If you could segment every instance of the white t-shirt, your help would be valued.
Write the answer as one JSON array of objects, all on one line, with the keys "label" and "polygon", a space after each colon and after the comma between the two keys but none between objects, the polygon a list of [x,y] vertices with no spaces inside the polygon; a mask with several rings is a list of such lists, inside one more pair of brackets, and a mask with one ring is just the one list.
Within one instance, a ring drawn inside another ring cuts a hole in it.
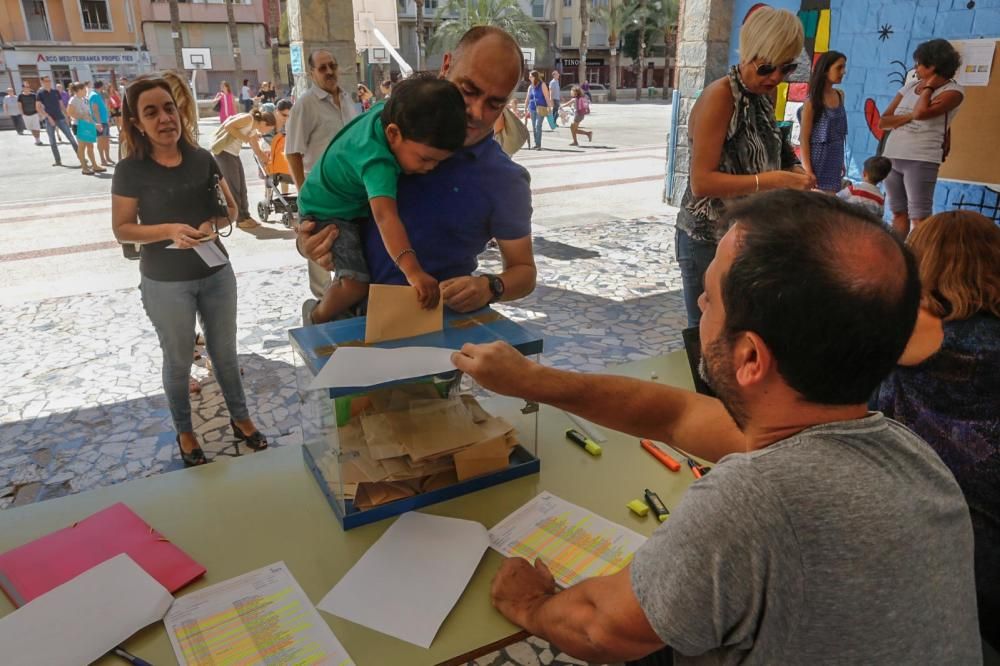
[{"label": "white t-shirt", "polygon": [[[229,140],[224,146],[223,151],[238,157],[240,157],[243,144],[250,142],[250,135],[254,129],[252,120],[244,127],[236,127],[237,131],[243,136],[242,140],[236,138],[231,136]],[[230,118],[235,120],[227,119],[227,124],[234,122],[242,124],[244,118],[250,118],[250,114],[238,114]]]},{"label": "white t-shirt", "polygon": [[249,86],[242,86],[241,91],[241,99],[252,99],[252,95]]},{"label": "white t-shirt", "polygon": [[[885,157],[929,162],[939,164],[943,161],[943,146],[946,127],[950,125],[960,106],[946,114],[922,120],[914,120],[891,131],[883,154]],[[896,110],[897,115],[910,114],[919,100],[920,95],[914,91],[921,81],[915,80],[902,87],[899,92],[902,98]],[[932,93],[932,100],[947,91],[957,91],[964,97],[964,89],[952,79]]]}]

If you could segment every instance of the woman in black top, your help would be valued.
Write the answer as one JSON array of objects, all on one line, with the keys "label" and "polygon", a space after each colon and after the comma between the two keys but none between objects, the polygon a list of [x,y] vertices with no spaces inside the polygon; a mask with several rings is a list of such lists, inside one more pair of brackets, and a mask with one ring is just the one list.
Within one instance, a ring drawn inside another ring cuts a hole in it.
[{"label": "woman in black top", "polygon": [[168,83],[162,78],[144,77],[129,85],[123,105],[122,154],[126,156],[116,168],[112,185],[112,223],[115,236],[120,242],[142,244],[140,263],[142,301],[157,333],[164,358],[162,376],[182,459],[187,466],[208,462],[193,431],[188,390],[188,375],[195,338],[195,317],[200,317],[208,351],[231,417],[234,436],[254,450],[266,448],[267,440],[249,417],[238,364],[236,342],[236,279],[217,233],[219,224],[228,226],[235,211],[235,203],[210,153],[190,143]]}]

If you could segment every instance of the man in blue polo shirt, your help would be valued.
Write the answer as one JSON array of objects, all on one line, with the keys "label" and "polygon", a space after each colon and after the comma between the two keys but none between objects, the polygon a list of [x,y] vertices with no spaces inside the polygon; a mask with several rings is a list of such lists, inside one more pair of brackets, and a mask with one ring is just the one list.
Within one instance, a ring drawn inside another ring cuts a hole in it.
[{"label": "man in blue polo shirt", "polygon": [[41,77],[42,88],[37,92],[37,101],[38,111],[46,121],[46,129],[49,139],[50,147],[54,157],[53,166],[61,166],[61,156],[58,148],[56,132],[57,128],[62,131],[72,146],[74,154],[78,153],[78,146],[66,120],[65,109],[58,91],[52,88],[51,78],[46,75]]},{"label": "man in blue polo shirt", "polygon": [[[399,213],[423,269],[440,281],[442,299],[449,308],[467,313],[499,300],[515,300],[529,294],[535,287],[536,271],[530,238],[532,209],[528,171],[511,161],[492,138],[492,128],[521,76],[522,53],[516,42],[506,33],[494,27],[476,27],[467,32],[452,53],[445,55],[440,75],[455,84],[464,96],[467,112],[466,146],[426,175],[401,176],[397,187]],[[373,283],[406,284],[405,279],[386,252],[374,224],[367,224],[365,253]],[[314,234],[314,225],[308,221],[299,227],[299,248],[303,255],[330,269],[330,249],[337,233],[332,225]],[[478,266],[477,258],[492,238],[497,241],[505,269],[497,275],[472,275]],[[303,310],[310,309],[314,302],[308,301]]]}]

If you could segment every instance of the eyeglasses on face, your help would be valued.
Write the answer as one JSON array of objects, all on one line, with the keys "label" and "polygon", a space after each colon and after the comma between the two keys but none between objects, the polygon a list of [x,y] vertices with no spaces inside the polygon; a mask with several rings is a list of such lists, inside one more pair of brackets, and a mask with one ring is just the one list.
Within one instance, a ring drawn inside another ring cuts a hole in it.
[{"label": "eyeglasses on face", "polygon": [[322,72],[328,71],[335,74],[338,70],[338,65],[335,63],[324,63],[316,66],[315,69]]},{"label": "eyeglasses on face", "polygon": [[786,77],[793,73],[798,68],[798,63],[794,62],[791,62],[780,65],[781,66],[768,63],[761,64],[757,66],[756,71],[759,76],[769,76],[779,69],[783,77]]}]

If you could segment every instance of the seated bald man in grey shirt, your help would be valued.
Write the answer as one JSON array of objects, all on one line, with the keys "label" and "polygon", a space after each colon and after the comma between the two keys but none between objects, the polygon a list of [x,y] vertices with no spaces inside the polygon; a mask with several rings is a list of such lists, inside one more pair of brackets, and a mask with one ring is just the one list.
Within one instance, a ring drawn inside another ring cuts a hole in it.
[{"label": "seated bald man in grey shirt", "polygon": [[729,206],[726,232],[705,275],[705,291],[699,300],[703,376],[719,399],[655,383],[620,377],[577,374],[536,365],[505,344],[466,345],[452,360],[487,389],[553,405],[622,432],[665,441],[719,464],[689,488],[671,514],[619,574],[591,579],[557,593],[545,563],[508,558],[493,581],[492,602],[507,618],[576,657],[599,663],[633,660],[637,664],[976,664],[981,662],[973,568],[973,540],[968,509],[955,479],[928,445],[901,425],[867,409],[867,400],[902,355],[916,319],[921,289],[914,259],[877,218],[832,196],[786,190],[751,197]]}]

